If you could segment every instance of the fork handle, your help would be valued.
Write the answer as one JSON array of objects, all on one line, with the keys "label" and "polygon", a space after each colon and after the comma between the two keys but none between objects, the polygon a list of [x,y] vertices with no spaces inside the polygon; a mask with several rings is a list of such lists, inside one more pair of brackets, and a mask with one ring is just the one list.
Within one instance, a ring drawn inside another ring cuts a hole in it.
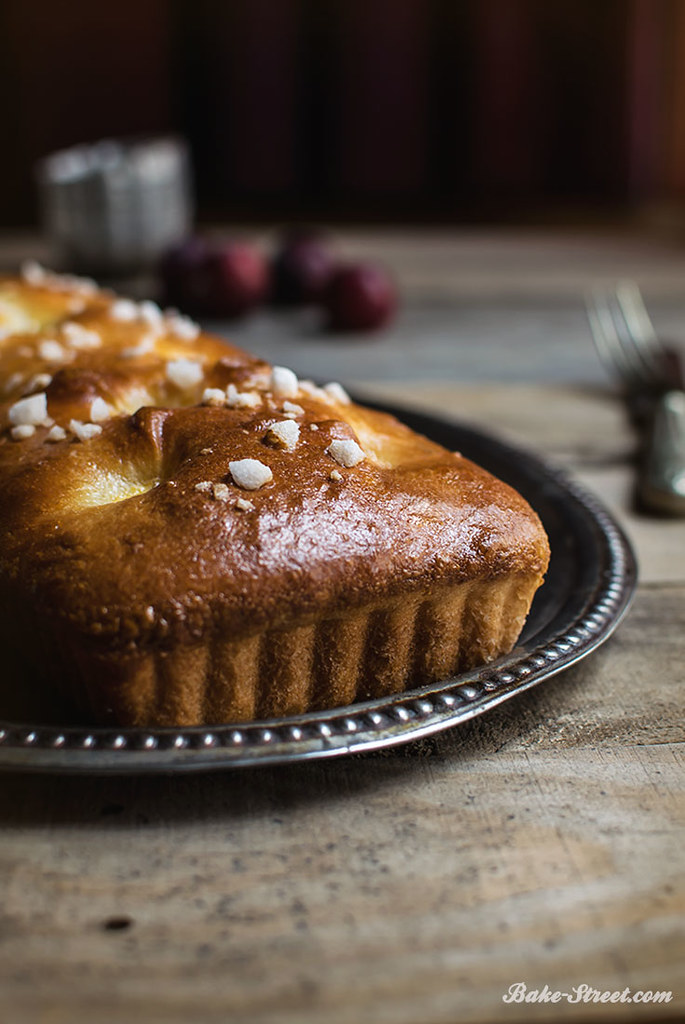
[{"label": "fork handle", "polygon": [[652,510],[671,515],[685,515],[685,391],[671,390],[660,397],[655,406],[640,481],[640,497],[644,505]]}]

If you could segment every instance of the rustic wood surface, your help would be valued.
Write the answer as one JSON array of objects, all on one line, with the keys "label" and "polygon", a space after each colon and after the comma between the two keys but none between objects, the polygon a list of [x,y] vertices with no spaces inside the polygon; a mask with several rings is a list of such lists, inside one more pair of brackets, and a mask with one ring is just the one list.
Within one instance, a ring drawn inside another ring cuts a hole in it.
[{"label": "rustic wood surface", "polygon": [[[294,766],[159,778],[115,778],[3,775],[0,779],[0,1020],[5,1024],[118,1024],[122,1022],[286,1022],[290,1024],[438,1024],[442,1022],[666,1020],[685,1014],[685,826],[683,698],[685,683],[685,523],[640,517],[631,509],[634,439],[598,370],[595,386],[574,384],[540,344],[537,358],[544,369],[534,380],[498,380],[497,363],[515,309],[500,301],[501,323],[480,357],[491,370],[469,386],[457,367],[451,379],[365,374],[362,350],[357,360],[370,394],[466,419],[561,460],[612,507],[635,543],[641,580],[632,609],[613,639],[579,666],[456,730],[391,751]],[[668,1004],[503,1004],[502,995],[519,980],[532,988],[673,991]],[[458,316],[462,296],[440,291],[441,317]],[[673,293],[666,314],[675,322],[684,297]],[[318,362],[325,361],[325,342],[311,340]],[[405,253],[402,272],[421,274]],[[547,297],[546,319],[554,323],[554,302]],[[502,247],[502,262],[517,251]],[[646,277],[656,280],[653,260]]]}]

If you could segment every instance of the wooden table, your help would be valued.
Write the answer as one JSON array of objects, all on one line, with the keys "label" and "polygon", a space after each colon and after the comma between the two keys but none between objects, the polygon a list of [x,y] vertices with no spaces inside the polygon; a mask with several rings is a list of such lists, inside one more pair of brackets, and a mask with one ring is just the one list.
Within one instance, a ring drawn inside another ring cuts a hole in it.
[{"label": "wooden table", "polygon": [[[160,778],[0,777],[0,796],[0,1018],[3,1024],[238,1021],[336,1024],[676,1019],[685,1012],[685,835],[683,693],[685,682],[685,523],[638,517],[630,509],[633,439],[592,358],[577,291],[603,268],[608,277],[618,259],[651,290],[657,318],[676,327],[685,310],[683,256],[652,244],[612,240],[512,239],[508,237],[360,238],[356,245],[395,258],[405,285],[407,309],[394,333],[369,345],[302,336],[303,322],[260,317],[267,352],[303,372],[356,365],[369,393],[466,419],[548,454],[569,467],[613,509],[635,544],[642,574],[632,610],[613,639],[583,663],[463,728],[387,752],[288,767]],[[565,992],[583,984],[602,991],[672,991],[668,1004],[503,1003],[503,995],[516,983]],[[398,353],[412,345],[427,350],[428,369],[453,355],[451,375],[403,369]],[[455,270],[479,244],[483,267],[472,271],[470,292]],[[458,328],[466,319],[481,338],[477,361]],[[558,357],[555,322],[578,352]],[[536,371],[523,374],[509,348],[517,330],[520,358]],[[443,254],[433,278],[425,274],[426,251]],[[255,321],[232,333],[256,341]],[[501,267],[516,267],[516,288]],[[294,361],[282,345],[293,336]]]}]

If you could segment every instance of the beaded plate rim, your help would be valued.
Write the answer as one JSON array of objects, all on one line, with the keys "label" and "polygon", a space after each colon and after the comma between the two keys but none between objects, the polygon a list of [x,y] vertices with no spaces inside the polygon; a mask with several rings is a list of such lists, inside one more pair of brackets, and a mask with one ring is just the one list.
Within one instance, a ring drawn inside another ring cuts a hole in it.
[{"label": "beaded plate rim", "polygon": [[[138,773],[202,770],[294,762],[363,752],[408,742],[459,725],[553,676],[590,654],[613,633],[629,607],[638,577],[634,552],[621,527],[598,499],[563,470],[546,459],[455,420],[364,400],[366,404],[396,415],[418,431],[460,450],[507,480],[501,466],[513,467],[508,479],[540,511],[536,495],[563,504],[569,517],[566,526],[595,546],[584,567],[586,592],[579,604],[570,591],[552,623],[524,638],[507,657],[444,681],[372,701],[282,719],[206,727],[131,729],[69,727],[0,721],[0,768],[42,772]],[[554,557],[556,539],[549,533]],[[544,600],[546,583],[538,593]]]}]

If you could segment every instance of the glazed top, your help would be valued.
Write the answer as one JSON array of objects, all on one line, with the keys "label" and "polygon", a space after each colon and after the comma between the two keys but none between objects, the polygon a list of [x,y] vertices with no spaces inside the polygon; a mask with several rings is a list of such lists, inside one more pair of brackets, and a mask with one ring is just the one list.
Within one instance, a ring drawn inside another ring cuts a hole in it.
[{"label": "glazed top", "polygon": [[204,333],[188,319],[147,302],[135,303],[96,288],[91,282],[51,274],[32,264],[20,278],[0,279],[0,589],[8,601],[30,602],[37,615],[48,615],[95,647],[123,649],[200,639],[211,623],[237,636],[271,626],[295,624],[413,591],[425,591],[471,578],[488,579],[511,573],[544,574],[549,555],[547,540],[537,516],[521,496],[481,468],[410,430],[391,416],[353,404],[339,385],[317,386]]}]

